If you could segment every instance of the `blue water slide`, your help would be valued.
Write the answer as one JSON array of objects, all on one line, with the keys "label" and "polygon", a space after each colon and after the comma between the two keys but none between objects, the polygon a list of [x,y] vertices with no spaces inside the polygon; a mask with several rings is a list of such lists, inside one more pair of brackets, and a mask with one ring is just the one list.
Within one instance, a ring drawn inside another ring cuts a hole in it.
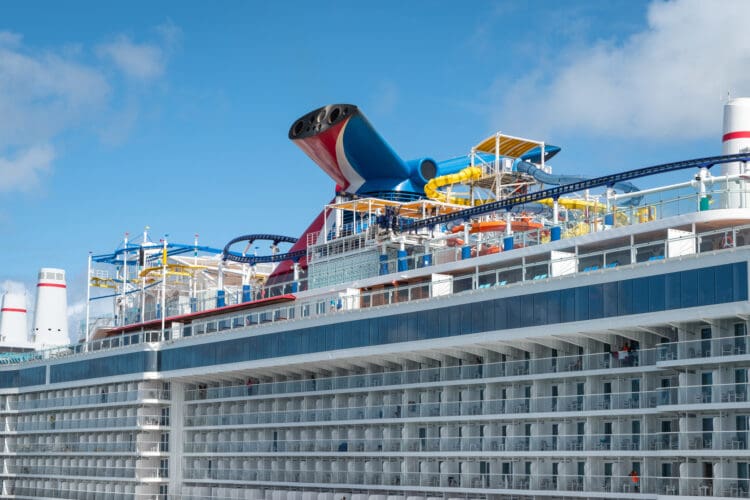
[{"label": "blue water slide", "polygon": [[[588,180],[584,177],[569,175],[561,175],[551,174],[544,171],[532,162],[538,162],[540,158],[540,153],[537,148],[524,155],[516,161],[513,168],[518,171],[530,175],[536,180],[543,184],[552,185],[563,185]],[[614,182],[612,187],[626,193],[636,192],[640,189],[632,183],[627,181]],[[643,196],[630,198],[622,205],[637,205],[641,203]],[[551,146],[545,146],[545,158],[547,158],[547,153],[546,149]]]}]

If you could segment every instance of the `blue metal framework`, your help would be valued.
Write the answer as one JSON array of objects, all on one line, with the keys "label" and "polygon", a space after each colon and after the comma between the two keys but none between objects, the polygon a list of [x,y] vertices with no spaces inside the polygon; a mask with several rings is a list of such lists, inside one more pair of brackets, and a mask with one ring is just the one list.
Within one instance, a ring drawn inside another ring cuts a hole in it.
[{"label": "blue metal framework", "polygon": [[557,186],[552,188],[521,195],[447,214],[420,220],[400,218],[398,226],[401,231],[408,231],[423,228],[427,228],[457,220],[464,220],[493,211],[508,210],[516,206],[539,201],[547,198],[558,199],[563,195],[599,187],[606,187],[611,188],[618,184],[634,179],[690,168],[710,168],[714,165],[735,162],[745,162],[750,161],[750,154],[746,153],[709,157],[676,162],[641,168]]},{"label": "blue metal framework", "polygon": [[[138,265],[139,251],[162,250],[164,245],[157,243],[153,243],[149,245],[128,244],[127,247],[120,248],[111,253],[92,256],[92,262],[111,264],[114,265],[123,265],[123,260],[122,255],[127,252],[129,254],[127,260],[128,265]],[[206,246],[201,246],[173,243],[167,243],[167,251],[170,256],[185,254],[191,252],[199,252],[217,255],[222,253],[222,250]],[[147,261],[151,261],[162,258],[160,253],[151,255],[146,257]]]}]

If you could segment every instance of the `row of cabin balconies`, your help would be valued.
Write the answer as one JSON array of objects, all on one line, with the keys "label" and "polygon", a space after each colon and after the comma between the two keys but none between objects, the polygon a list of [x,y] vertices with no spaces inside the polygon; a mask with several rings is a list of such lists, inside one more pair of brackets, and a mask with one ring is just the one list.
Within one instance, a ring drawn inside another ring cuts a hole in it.
[{"label": "row of cabin balconies", "polygon": [[9,444],[0,453],[5,455],[12,454],[33,454],[44,453],[67,454],[87,454],[102,453],[126,455],[156,454],[165,453],[167,448],[163,443],[156,441],[140,441],[136,442],[130,441],[114,442],[111,441],[107,442],[77,442],[39,443],[29,444],[19,443]]},{"label": "row of cabin balconies", "polygon": [[202,387],[200,383],[185,392],[185,401],[192,401],[263,396],[273,396],[309,392],[339,391],[349,389],[365,390],[378,387],[458,381],[463,380],[473,383],[485,378],[514,377],[533,375],[548,375],[552,378],[559,379],[559,373],[568,373],[573,377],[580,377],[584,371],[614,368],[626,368],[643,365],[642,360],[649,361],[646,365],[654,365],[656,350],[641,350],[628,359],[615,359],[611,353],[584,354],[578,355],[553,357],[541,359],[524,359],[493,363],[473,364],[436,368],[425,368],[413,370],[350,375],[278,382],[264,382],[249,384]]},{"label": "row of cabin balconies", "polygon": [[349,389],[364,390],[377,387],[446,382],[465,380],[480,383],[478,379],[545,375],[559,381],[561,374],[570,377],[578,377],[591,370],[630,368],[637,373],[637,367],[658,365],[663,362],[669,362],[670,368],[675,360],[690,360],[703,357],[706,362],[712,361],[704,358],[720,358],[712,360],[718,362],[724,358],[748,354],[748,336],[743,335],[704,340],[694,340],[661,344],[653,348],[611,352],[510,360],[488,363],[480,363],[470,360],[460,366],[430,367],[411,370],[380,372],[329,377],[323,376],[284,381],[272,381],[210,386],[198,383],[185,392],[186,401],[273,396],[309,392],[339,391]]},{"label": "row of cabin balconies", "polygon": [[[600,409],[601,403],[593,399],[599,390],[603,402],[613,407],[636,408],[642,404],[640,400],[651,396],[650,408],[656,405],[656,391],[633,391],[632,381],[637,382],[638,386],[658,385],[657,375],[652,373],[644,375],[639,373],[630,378],[580,377],[575,379],[559,381],[541,380],[510,383],[486,382],[481,379],[473,384],[451,385],[439,387],[360,391],[328,395],[222,401],[187,405],[186,412],[187,417],[208,417],[211,422],[218,418],[227,425],[230,419],[221,418],[226,416],[259,414],[262,421],[275,413],[303,414],[308,416],[308,411],[349,409],[374,415],[369,418],[382,418],[379,410],[388,407],[382,414],[395,418],[403,416],[430,416],[445,411],[455,415],[465,414],[477,405],[493,405],[497,412],[510,411],[515,406],[528,402],[528,411],[563,411],[567,405],[576,410],[587,409]],[[444,410],[434,408],[442,403],[446,404]],[[308,417],[292,417],[299,421]],[[373,413],[367,409],[379,409]],[[344,413],[340,418],[349,418]]]},{"label": "row of cabin balconies", "polygon": [[411,465],[420,471],[403,471],[407,468],[403,462],[362,462],[343,464],[334,463],[318,461],[314,463],[287,461],[283,463],[258,463],[248,466],[218,461],[208,465],[206,461],[196,461],[187,466],[183,477],[190,481],[231,481],[253,483],[316,483],[328,485],[413,488],[426,493],[433,489],[520,490],[550,492],[645,494],[746,497],[750,480],[731,474],[709,478],[697,476],[671,477],[632,475],[625,464],[618,463],[611,474],[597,473],[578,474],[576,463],[556,463],[557,471],[553,471],[553,463],[527,462],[507,462],[503,464],[494,462],[415,462]]},{"label": "row of cabin balconies", "polygon": [[[195,415],[185,415],[184,420],[185,427],[224,426],[242,426],[259,424],[363,420],[455,417],[462,416],[513,415],[537,413],[564,412],[572,413],[659,408],[675,405],[693,405],[704,406],[721,403],[723,408],[733,405],[742,407],[747,399],[748,383],[715,384],[711,386],[669,387],[637,392],[630,391],[587,395],[572,394],[568,395],[546,396],[535,394],[542,388],[548,390],[551,385],[547,382],[521,386],[530,392],[527,396],[503,399],[474,399],[482,394],[475,388],[462,388],[451,393],[458,401],[437,401],[439,396],[446,396],[435,391],[412,394],[413,400],[405,400],[410,396],[406,393],[381,395],[369,405],[358,396],[337,399],[284,400],[270,401],[254,411],[235,404],[210,405],[202,408],[217,414]],[[285,404],[287,409],[304,404],[316,405],[315,409],[297,409],[275,410],[274,406]],[[435,399],[434,402],[416,402],[420,396]],[[341,407],[324,407],[335,404]],[[517,385],[514,389],[521,392]]]},{"label": "row of cabin balconies", "polygon": [[738,335],[704,339],[686,340],[679,342],[660,344],[657,348],[657,361],[690,360],[700,358],[705,358],[722,357],[743,355],[750,352],[749,348],[750,338],[746,335]]},{"label": "row of cabin balconies", "polygon": [[2,471],[3,476],[52,476],[75,477],[104,477],[143,480],[162,477],[158,459],[110,458],[38,458],[25,457],[14,459],[6,459]]},{"label": "row of cabin balconies", "polygon": [[22,479],[4,481],[4,489],[2,493],[3,498],[13,497],[18,498],[57,498],[73,500],[154,500],[154,494],[136,494],[137,486],[132,483],[73,481],[66,481]]},{"label": "row of cabin balconies", "polygon": [[66,431],[88,429],[121,428],[164,427],[169,426],[169,417],[161,415],[159,407],[141,408],[130,407],[84,412],[65,412],[43,413],[0,419],[2,426],[0,431],[5,433],[32,432]]},{"label": "row of cabin balconies", "polygon": [[152,382],[107,384],[88,387],[30,393],[16,395],[0,396],[0,413],[31,411],[42,409],[67,408],[82,406],[100,406],[104,404],[108,404],[154,400],[159,401],[168,401],[170,397],[169,391],[164,389],[160,383]]},{"label": "row of cabin balconies", "polygon": [[480,453],[505,452],[556,452],[622,451],[626,455],[639,455],[641,451],[664,450],[679,451],[698,450],[722,452],[726,455],[745,455],[748,448],[748,431],[723,431],[661,432],[645,434],[610,434],[605,433],[561,435],[472,436],[414,437],[384,437],[375,439],[355,438],[336,438],[306,437],[302,439],[265,439],[249,441],[192,441],[184,443],[184,452],[188,454],[253,454],[276,453],[346,453],[457,452]]}]

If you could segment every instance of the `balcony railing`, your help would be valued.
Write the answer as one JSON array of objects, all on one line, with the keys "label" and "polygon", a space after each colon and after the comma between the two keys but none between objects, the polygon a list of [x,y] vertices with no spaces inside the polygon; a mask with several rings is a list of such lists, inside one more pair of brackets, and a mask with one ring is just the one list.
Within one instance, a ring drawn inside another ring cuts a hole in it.
[{"label": "balcony railing", "polygon": [[[454,489],[543,491],[677,495],[684,491],[700,496],[713,496],[715,489],[731,497],[739,497],[747,494],[747,479],[730,477],[707,479],[701,478],[643,477],[629,473],[623,474],[602,475],[541,472],[535,474],[511,472],[503,473],[481,473],[478,462],[463,464],[472,468],[472,472],[458,472],[458,464],[454,464],[456,472],[407,472],[380,470],[342,471],[304,469],[301,464],[296,464],[300,469],[237,469],[218,466],[209,468],[203,467],[192,467],[184,471],[184,478],[194,481],[237,481],[251,483],[273,482],[278,483],[320,483],[328,485],[355,486],[392,486],[421,488]],[[364,470],[367,464],[359,463]]]},{"label": "balcony railing", "polygon": [[120,416],[93,418],[82,418],[74,417],[63,419],[49,417],[42,420],[20,421],[7,419],[4,429],[0,429],[0,433],[5,432],[28,432],[74,430],[86,429],[93,430],[103,428],[134,428],[148,426],[168,427],[170,419],[157,415],[134,415],[130,416]]},{"label": "balcony railing", "polygon": [[185,454],[221,454],[250,453],[258,454],[279,453],[358,453],[445,452],[466,452],[473,455],[478,452],[522,452],[539,453],[560,451],[573,452],[612,451],[641,455],[641,450],[715,450],[743,456],[748,448],[748,431],[715,431],[632,433],[557,434],[533,435],[479,436],[479,429],[470,427],[468,432],[477,432],[474,436],[411,437],[345,438],[287,439],[259,439],[236,441],[189,441],[184,444]]},{"label": "balcony railing", "polygon": [[13,454],[33,454],[58,453],[62,454],[73,453],[112,453],[121,454],[164,453],[164,448],[163,443],[157,442],[132,441],[112,442],[79,442],[38,443],[19,443],[7,442],[5,448],[0,453]]},{"label": "balcony railing", "polygon": [[239,398],[310,392],[334,391],[344,389],[356,389],[413,384],[457,381],[480,382],[485,383],[487,378],[499,378],[532,375],[552,375],[562,373],[578,373],[590,370],[610,369],[654,365],[656,361],[656,349],[643,349],[631,351],[627,357],[617,357],[612,353],[598,353],[515,360],[478,364],[464,364],[460,366],[437,367],[363,374],[290,380],[281,382],[268,382],[192,389],[185,392],[185,400],[190,401],[214,399]]},{"label": "balcony railing", "polygon": [[18,401],[14,400],[8,400],[6,409],[19,411],[45,409],[58,408],[66,408],[80,406],[94,406],[104,404],[114,403],[133,402],[145,400],[156,400],[165,401],[170,399],[170,392],[158,389],[140,389],[136,390],[109,392],[100,392],[96,394],[92,394],[34,399],[27,399]]},{"label": "balcony railing", "polygon": [[582,395],[573,394],[569,395],[522,397],[465,401],[419,402],[395,403],[380,402],[369,405],[338,407],[320,407],[308,409],[275,410],[268,408],[248,412],[218,413],[217,407],[206,408],[217,413],[208,415],[188,415],[184,417],[185,427],[218,426],[233,426],[275,423],[310,422],[349,420],[389,419],[520,414],[554,412],[630,410],[642,408],[655,408],[662,389],[649,391],[610,393]]}]

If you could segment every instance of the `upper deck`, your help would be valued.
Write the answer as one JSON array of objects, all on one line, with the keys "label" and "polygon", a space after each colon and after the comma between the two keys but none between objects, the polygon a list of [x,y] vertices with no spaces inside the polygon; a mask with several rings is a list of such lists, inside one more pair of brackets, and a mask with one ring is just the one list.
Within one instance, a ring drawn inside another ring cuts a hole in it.
[{"label": "upper deck", "polygon": [[750,250],[750,209],[721,209],[694,212],[572,236],[556,241],[542,242],[527,235],[518,237],[529,244],[511,251],[462,258],[455,248],[449,247],[434,253],[434,260],[426,266],[422,255],[410,255],[408,269],[398,270],[403,261],[397,258],[387,263],[389,272],[330,288],[301,290],[298,294],[281,296],[276,299],[262,299],[234,306],[214,307],[193,314],[165,318],[165,328],[156,320],[121,328],[119,335],[64,347],[8,356],[2,359],[2,364],[27,366],[63,358],[74,358],[122,349],[131,350],[135,346],[152,350],[165,341],[171,345],[196,336],[216,337],[217,342],[236,331],[254,331],[289,323],[302,327],[309,321],[325,317],[345,322],[348,314],[373,308],[424,304],[466,294],[483,294],[501,288],[513,296],[530,294],[548,284],[561,286],[572,281],[580,284],[580,277],[602,276],[604,280],[615,280],[618,273],[628,270],[648,269],[654,273],[660,272],[661,265],[676,261],[687,262],[690,267],[699,267],[703,257],[729,255],[744,249]]}]

